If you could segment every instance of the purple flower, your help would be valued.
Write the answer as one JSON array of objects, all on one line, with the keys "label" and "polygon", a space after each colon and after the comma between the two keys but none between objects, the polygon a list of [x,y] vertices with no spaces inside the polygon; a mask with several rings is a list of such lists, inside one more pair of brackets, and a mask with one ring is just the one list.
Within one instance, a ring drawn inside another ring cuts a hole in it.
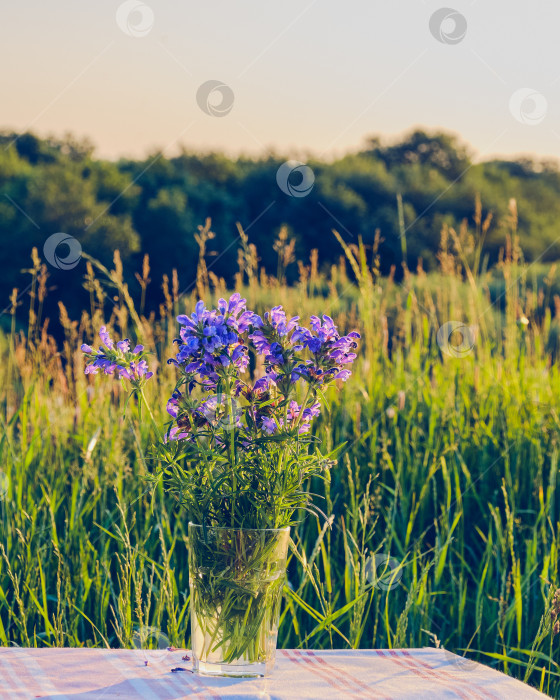
[{"label": "purple flower", "polygon": [[103,344],[104,344],[107,349],[112,349],[113,347],[113,342],[110,337],[105,326],[102,326],[99,331],[99,335]]},{"label": "purple flower", "polygon": [[265,360],[272,365],[278,364],[279,365],[284,363],[283,348],[279,343],[275,342],[270,346],[268,354],[265,356]]},{"label": "purple flower", "polygon": [[250,335],[249,337],[252,341],[259,355],[260,354],[264,354],[269,352],[270,348],[270,344],[264,336],[260,331],[256,331],[256,332]]},{"label": "purple flower", "polygon": [[251,326],[255,313],[246,310],[246,301],[237,293],[232,295],[228,301],[220,298],[217,309],[211,310],[206,309],[204,302],[200,301],[196,304],[195,311],[190,316],[181,315],[176,318],[181,325],[180,336],[176,341],[179,347],[176,356],[176,363],[184,368],[185,373],[197,373],[215,384],[226,370],[235,369],[243,373],[249,364],[248,350],[241,335]]},{"label": "purple flower", "polygon": [[[249,336],[255,347],[258,354],[270,354],[272,344],[278,345],[279,341],[287,336],[296,328],[299,317],[295,316],[288,320],[282,306],[275,306],[270,312],[266,312],[264,316],[264,321],[259,317],[254,318],[252,324],[255,329],[253,333]],[[289,342],[294,342],[292,338]]]},{"label": "purple flower", "polygon": [[301,434],[308,432],[310,429],[310,423],[312,419],[320,414],[320,404],[317,402],[308,407],[304,408],[304,409],[293,400],[290,404],[288,411],[288,423],[296,423],[298,427],[298,432]]},{"label": "purple flower", "polygon": [[188,432],[182,432],[183,429],[177,426],[175,426],[170,429],[165,437],[164,436],[164,441],[167,442],[171,440],[177,440],[186,438],[190,437]]},{"label": "purple flower", "polygon": [[[207,435],[210,426],[213,443],[219,445],[221,430],[241,429],[240,444],[251,444],[254,427],[266,435],[272,435],[280,431],[303,434],[310,431],[312,422],[321,412],[318,400],[305,407],[291,400],[286,411],[285,406],[292,394],[294,384],[301,380],[309,384],[312,396],[316,396],[320,388],[336,380],[346,381],[351,373],[348,367],[356,358],[356,350],[359,334],[354,332],[341,337],[332,318],[311,316],[309,328],[299,326],[299,316],[287,317],[282,306],[275,306],[261,317],[246,308],[246,302],[237,292],[228,299],[219,299],[216,309],[207,309],[203,301],[198,302],[193,313],[178,316],[180,330],[176,357],[170,361],[182,369],[190,388],[199,386],[213,395],[199,403],[196,408],[182,415],[178,396],[174,394],[167,403],[167,409],[179,429],[172,434],[182,435],[187,423],[193,431],[197,425],[203,425]],[[249,340],[258,355],[264,356],[265,376],[252,383],[241,380],[241,374],[249,368]],[[234,416],[230,416],[231,403],[221,398],[223,389],[234,394]],[[236,405],[238,398],[243,406]]]},{"label": "purple flower", "polygon": [[273,381],[270,376],[262,377],[255,382],[253,388],[253,392],[260,393],[269,389]]},{"label": "purple flower", "polygon": [[292,330],[296,327],[299,317],[296,316],[287,321],[285,313],[281,305],[272,309],[270,313],[270,322],[277,332],[280,337],[284,337]]},{"label": "purple flower", "polygon": [[273,417],[263,417],[261,423],[261,428],[266,434],[271,435],[277,432],[278,428],[277,424]]},{"label": "purple flower", "polygon": [[130,348],[130,342],[129,338],[124,340],[120,341],[116,344],[117,349],[124,353],[129,352]]},{"label": "purple flower", "polygon": [[125,339],[114,344],[107,331],[106,326],[101,326],[99,333],[102,343],[98,351],[86,344],[81,345],[81,349],[86,355],[88,362],[84,370],[86,374],[97,374],[101,369],[105,375],[114,375],[131,381],[135,384],[139,384],[141,380],[147,380],[153,376],[153,372],[149,371],[147,363],[143,356],[143,345],[137,345],[130,353],[130,339]]},{"label": "purple flower", "polygon": [[131,360],[127,367],[119,366],[119,376],[131,380],[138,380],[142,378],[148,379],[153,376],[153,372],[148,370],[148,366],[144,359],[137,363]]},{"label": "purple flower", "polygon": [[167,403],[166,409],[169,415],[176,419],[178,415],[179,401],[182,395],[178,390],[175,390]]},{"label": "purple flower", "polygon": [[251,312],[252,316],[250,321],[250,325],[254,327],[253,328],[257,329],[261,328],[264,324],[263,320],[262,319],[258,314],[254,313]]},{"label": "purple flower", "polygon": [[332,318],[324,314],[322,321],[316,316],[312,316],[310,320],[311,330],[300,326],[293,334],[292,340],[299,343],[311,352],[314,357],[313,361],[307,361],[294,368],[291,378],[295,379],[294,375],[304,378],[316,384],[324,384],[336,379],[346,380],[351,374],[350,370],[342,368],[355,360],[357,356],[354,351],[360,336],[357,332],[352,332],[345,336],[340,336]]}]

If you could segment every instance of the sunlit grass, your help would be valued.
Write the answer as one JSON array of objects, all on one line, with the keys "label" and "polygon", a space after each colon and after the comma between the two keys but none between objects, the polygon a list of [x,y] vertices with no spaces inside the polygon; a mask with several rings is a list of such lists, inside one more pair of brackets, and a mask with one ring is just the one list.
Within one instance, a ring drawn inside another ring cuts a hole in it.
[{"label": "sunlit grass", "polygon": [[[438,644],[526,680],[555,696],[559,691],[558,641],[551,635],[550,600],[558,582],[560,489],[557,485],[560,426],[560,377],[555,361],[558,324],[551,310],[546,278],[530,293],[525,281],[533,279],[518,257],[513,234],[499,269],[480,273],[480,252],[465,232],[445,234],[438,275],[406,274],[402,283],[378,277],[374,251],[347,249],[347,261],[322,274],[315,260],[300,269],[299,283],[289,288],[258,272],[255,252],[246,244],[236,285],[257,312],[280,299],[289,312],[305,317],[324,309],[345,332],[358,326],[364,339],[351,381],[332,392],[332,412],[318,423],[318,433],[328,446],[343,441],[347,444],[327,483],[318,480],[310,485],[332,526],[307,516],[295,531],[278,645],[285,647],[414,647]],[[187,521],[158,488],[152,493],[143,478],[150,469],[150,426],[146,422],[136,431],[131,404],[125,419],[120,418],[127,396],[116,381],[109,392],[103,379],[84,377],[79,343],[91,339],[104,320],[115,327],[118,335],[145,339],[161,369],[148,388],[163,421],[165,402],[174,384],[173,369],[164,363],[171,354],[177,313],[191,310],[195,297],[204,296],[210,302],[226,290],[201,262],[195,291],[179,299],[177,279],[167,283],[167,301],[157,317],[147,318],[127,294],[117,256],[115,269],[107,272],[87,263],[92,306],[75,324],[60,310],[67,337],[60,349],[44,331],[40,315],[45,269],[35,260],[33,309],[28,332],[0,336],[0,561],[0,643],[45,646],[133,646],[140,627],[155,627],[177,646],[189,645]],[[435,340],[439,326],[453,320],[476,327],[474,348],[460,358],[443,353]],[[376,553],[392,557],[399,565],[391,585],[375,585],[370,557]],[[120,300],[108,303],[103,289],[110,277]],[[354,267],[351,283],[345,265]],[[496,284],[503,295],[496,305]]]}]

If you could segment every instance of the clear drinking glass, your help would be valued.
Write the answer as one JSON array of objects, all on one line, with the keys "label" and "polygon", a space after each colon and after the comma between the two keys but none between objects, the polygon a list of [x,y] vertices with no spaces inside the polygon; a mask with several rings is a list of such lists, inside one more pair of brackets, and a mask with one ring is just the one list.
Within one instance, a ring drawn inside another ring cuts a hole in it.
[{"label": "clear drinking glass", "polygon": [[244,677],[268,676],[274,667],[280,606],[285,578],[290,527],[275,529],[252,529],[205,527],[189,522],[189,574],[191,597],[191,634],[194,669],[198,674]]}]

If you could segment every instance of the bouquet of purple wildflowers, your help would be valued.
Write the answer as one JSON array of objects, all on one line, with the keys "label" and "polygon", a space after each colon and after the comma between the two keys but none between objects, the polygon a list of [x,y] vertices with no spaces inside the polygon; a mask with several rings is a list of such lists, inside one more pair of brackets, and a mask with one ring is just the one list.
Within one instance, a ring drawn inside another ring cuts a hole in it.
[{"label": "bouquet of purple wildflowers", "polygon": [[[161,478],[167,491],[186,509],[191,521],[208,526],[248,528],[281,528],[292,523],[297,509],[313,509],[306,485],[310,477],[321,474],[332,464],[333,454],[323,454],[311,430],[313,420],[319,416],[326,389],[337,380],[345,381],[351,373],[348,368],[355,359],[359,334],[355,332],[340,336],[331,318],[311,316],[309,328],[299,325],[299,317],[288,318],[280,305],[261,316],[247,309],[245,300],[235,293],[228,301],[220,298],[217,309],[208,310],[200,300],[191,315],[178,315],[180,330],[175,358],[167,360],[178,368],[178,382],[166,405],[170,419],[162,436],[158,430],[157,467],[151,477],[155,481]],[[131,351],[128,339],[114,344],[104,326],[100,333],[102,344],[98,351],[82,345],[89,361],[86,373],[104,372],[128,380],[144,402],[144,384],[150,377],[143,347],[139,344]],[[265,374],[255,380],[250,377],[258,355],[264,359]]]},{"label": "bouquet of purple wildflowers", "polygon": [[[319,415],[325,388],[336,380],[346,380],[351,372],[346,368],[356,358],[357,332],[341,337],[329,316],[312,317],[309,329],[299,325],[299,317],[288,318],[281,307],[276,307],[262,317],[246,309],[246,301],[235,293],[228,301],[221,299],[216,310],[208,310],[200,300],[191,316],[182,315],[177,318],[181,328],[176,357],[170,361],[178,367],[180,378],[167,407],[172,420],[167,429],[167,439],[178,442],[172,460],[162,463],[161,472],[168,488],[186,508],[193,522],[217,526],[256,528],[279,528],[290,524],[296,509],[308,507],[307,478],[322,473],[332,460],[332,456],[322,454],[311,432],[312,421]],[[259,355],[264,358],[265,375],[251,382],[249,369]]]},{"label": "bouquet of purple wildflowers", "polygon": [[[320,412],[326,389],[335,382],[348,379],[359,337],[355,332],[340,336],[331,318],[312,316],[309,329],[300,325],[298,316],[288,319],[280,305],[261,316],[246,309],[246,301],[235,294],[227,301],[220,299],[217,308],[209,311],[200,300],[191,316],[179,315],[180,330],[175,358],[168,360],[177,367],[178,380],[166,407],[170,419],[161,435],[144,394],[144,386],[151,376],[140,344],[131,351],[128,339],[114,344],[103,326],[99,351],[82,345],[88,359],[87,373],[105,372],[129,381],[148,411],[158,437],[156,467],[150,478],[155,483],[161,478],[166,489],[186,511],[193,525],[189,527],[189,569],[191,585],[191,635],[195,661],[221,669],[223,664],[271,665],[273,660],[280,604],[284,582],[287,532],[282,556],[281,529],[293,523],[298,509],[320,512],[311,502],[307,483],[312,476],[321,476],[333,461],[333,454],[323,454],[311,427]],[[257,357],[263,358],[264,376],[254,378]],[[204,535],[195,534],[199,525]]]}]

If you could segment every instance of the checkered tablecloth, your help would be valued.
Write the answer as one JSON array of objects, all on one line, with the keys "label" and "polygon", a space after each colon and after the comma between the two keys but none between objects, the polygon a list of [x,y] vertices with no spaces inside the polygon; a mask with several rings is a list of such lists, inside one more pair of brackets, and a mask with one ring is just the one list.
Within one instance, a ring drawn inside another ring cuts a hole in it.
[{"label": "checkered tablecloth", "polygon": [[0,699],[15,700],[38,698],[53,700],[110,700],[118,698],[139,698],[143,700],[178,700],[182,698],[204,698],[217,700],[221,698],[302,699],[402,699],[423,698],[435,700],[440,698],[530,700],[547,696],[488,667],[465,660],[446,651],[437,649],[326,651],[278,650],[275,672],[267,679],[233,679],[200,677],[190,673],[191,661],[184,660],[185,650],[24,649],[20,648],[0,648]]}]

